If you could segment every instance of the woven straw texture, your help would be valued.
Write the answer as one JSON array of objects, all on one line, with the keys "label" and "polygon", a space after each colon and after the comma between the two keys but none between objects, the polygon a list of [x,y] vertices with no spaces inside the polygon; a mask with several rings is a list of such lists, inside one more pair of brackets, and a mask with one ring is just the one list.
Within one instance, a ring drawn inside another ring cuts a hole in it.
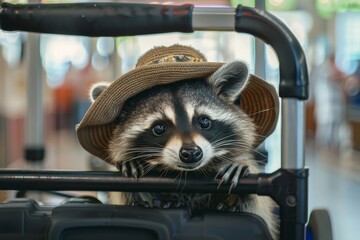
[{"label": "woven straw texture", "polygon": [[[108,151],[108,144],[112,137],[112,133],[115,127],[113,121],[118,115],[121,110],[123,103],[129,98],[151,87],[191,78],[201,78],[208,77],[224,64],[223,63],[207,62],[202,54],[192,48],[178,45],[168,47],[162,47],[151,50],[142,56],[139,60],[136,68],[115,80],[108,88],[104,90],[90,107],[82,120],[76,127],[77,134],[79,141],[83,148],[92,154],[106,161],[110,162]],[[254,121],[257,127],[257,144],[260,144],[275,128],[278,116],[278,96],[273,86],[255,76],[250,75],[250,79],[246,88],[242,94],[240,106]],[[183,55],[200,60],[195,62],[166,62],[157,63],[153,62],[171,55]]]}]

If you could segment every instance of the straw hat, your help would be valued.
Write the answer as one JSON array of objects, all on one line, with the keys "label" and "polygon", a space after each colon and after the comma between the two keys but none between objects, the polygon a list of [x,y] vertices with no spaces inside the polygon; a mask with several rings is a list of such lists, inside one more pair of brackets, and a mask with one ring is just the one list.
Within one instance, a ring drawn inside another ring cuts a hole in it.
[{"label": "straw hat", "polygon": [[[128,72],[117,79],[108,86],[96,99],[90,107],[82,120],[76,127],[77,136],[82,147],[92,154],[104,160],[109,161],[108,144],[112,137],[113,131],[116,126],[113,122],[118,115],[125,101],[131,97],[151,87],[191,78],[204,78],[209,76],[222,66],[225,63],[211,62],[207,62],[204,56],[199,52],[193,48],[179,45],[175,45],[168,47],[158,47],[151,50],[146,53],[139,59],[135,69]],[[276,125],[278,114],[278,96],[273,86],[253,75],[250,75],[248,84],[241,94],[240,108],[252,118],[257,127],[257,144],[259,144],[268,136],[272,133]]]}]

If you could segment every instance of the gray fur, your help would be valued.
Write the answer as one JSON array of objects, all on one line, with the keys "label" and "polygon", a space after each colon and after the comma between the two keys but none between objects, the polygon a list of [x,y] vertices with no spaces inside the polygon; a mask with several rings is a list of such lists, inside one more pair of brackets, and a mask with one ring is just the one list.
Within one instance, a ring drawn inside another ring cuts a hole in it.
[{"label": "gray fur", "polygon": [[215,92],[227,99],[231,102],[235,101],[240,94],[242,90],[243,90],[247,83],[249,71],[247,65],[243,62],[239,61],[235,61],[230,63],[225,64],[214,73],[208,78],[208,83],[214,88]]},{"label": "gray fur", "polygon": [[[143,140],[142,134],[149,131],[154,122],[161,121],[166,117],[166,109],[173,111],[181,106],[191,106],[194,110],[194,120],[198,112],[205,111],[211,113],[210,117],[213,121],[218,120],[219,124],[224,124],[235,137],[226,141],[229,136],[224,136],[216,141],[210,141],[210,144],[205,144],[204,150],[213,154],[209,163],[196,170],[200,173],[212,172],[217,173],[224,164],[233,164],[240,167],[247,166],[250,173],[258,173],[259,169],[256,162],[252,156],[254,151],[253,146],[255,139],[255,125],[247,115],[232,103],[246,86],[248,76],[248,72],[245,64],[241,62],[234,62],[223,66],[208,79],[196,80],[186,80],[145,91],[130,99],[125,103],[119,116],[116,121],[117,126],[113,133],[113,137],[110,143],[109,149],[111,156],[110,162],[117,166],[122,173],[131,177],[137,177],[155,168],[179,171],[188,171],[184,170],[178,170],[177,164],[163,158],[164,147],[152,147],[152,159],[147,159],[145,163],[139,163],[138,159],[144,149],[150,149],[143,146],[133,146],[139,137]],[[208,208],[222,211],[241,211],[255,213],[265,220],[275,240],[277,233],[277,222],[272,212],[274,203],[269,198],[255,195],[243,196],[232,194],[189,194],[179,193],[175,194],[125,193],[120,196],[112,197],[111,202],[117,204],[121,203],[130,205],[138,203],[140,199],[152,207],[153,200],[158,198],[177,201],[185,203],[194,210]],[[173,161],[177,161],[175,152]],[[179,137],[183,134],[178,132]],[[218,128],[219,133],[223,132]]]}]

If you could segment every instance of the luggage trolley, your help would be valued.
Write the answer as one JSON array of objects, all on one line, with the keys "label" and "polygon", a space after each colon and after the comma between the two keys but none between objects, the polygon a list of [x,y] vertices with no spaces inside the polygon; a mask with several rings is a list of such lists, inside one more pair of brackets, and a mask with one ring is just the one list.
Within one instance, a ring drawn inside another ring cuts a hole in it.
[{"label": "luggage trolley", "polygon": [[[240,184],[232,190],[236,193],[256,194],[271,196],[280,207],[280,240],[305,240],[305,227],[307,220],[308,169],[304,165],[304,102],[308,97],[308,75],[305,56],[300,44],[288,28],[279,20],[268,12],[240,5],[236,8],[219,8],[195,7],[191,4],[175,5],[108,3],[38,4],[18,4],[2,3],[0,10],[0,29],[8,31],[21,31],[88,36],[126,36],[174,32],[190,32],[206,30],[217,31],[233,31],[251,34],[273,47],[278,57],[280,65],[280,77],[279,92],[282,108],[282,126],[281,169],[271,173],[252,174],[240,180]],[[0,204],[0,219],[0,239],[92,239],[122,237],[127,240],[130,233],[137,239],[271,239],[268,231],[260,219],[251,214],[207,214],[201,219],[192,219],[184,209],[141,209],[134,207],[104,205],[93,199],[74,199],[65,204],[52,208],[40,205],[35,201],[27,199],[17,199]],[[224,193],[228,192],[228,186],[224,184],[219,188],[212,175],[200,180],[188,175],[186,183],[181,180],[174,182],[172,176],[159,179],[157,175],[150,175],[135,181],[121,176],[116,172],[58,171],[12,170],[0,170],[0,190],[70,190],[169,192],[179,191],[178,185],[183,186],[181,192],[201,192]],[[219,221],[225,222],[224,226],[217,226]]]}]

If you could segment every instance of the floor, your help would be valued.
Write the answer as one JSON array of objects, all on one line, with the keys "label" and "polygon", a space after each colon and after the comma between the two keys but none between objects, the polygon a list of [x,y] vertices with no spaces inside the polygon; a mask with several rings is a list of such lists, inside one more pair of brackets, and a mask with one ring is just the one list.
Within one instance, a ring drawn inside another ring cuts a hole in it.
[{"label": "floor", "polygon": [[312,145],[307,146],[307,164],[310,169],[309,188],[309,211],[318,208],[325,208],[329,211],[332,221],[334,240],[354,240],[359,239],[358,233],[360,225],[360,208],[359,204],[360,198],[360,152],[349,150],[341,153],[324,148],[316,148]]},{"label": "floor", "polygon": [[[341,152],[334,151],[323,147],[316,147],[310,142],[306,149],[306,165],[310,168],[309,191],[309,213],[312,209],[319,208],[325,208],[329,210],[332,220],[334,240],[354,240],[358,239],[358,232],[360,225],[360,152],[349,150]],[[48,141],[54,143],[48,146],[47,156],[44,167],[47,169],[72,169],[81,170],[88,169],[91,157],[84,151],[81,148],[75,139],[74,134],[67,132],[61,132]],[[25,163],[18,161],[10,167],[23,168]]]}]

